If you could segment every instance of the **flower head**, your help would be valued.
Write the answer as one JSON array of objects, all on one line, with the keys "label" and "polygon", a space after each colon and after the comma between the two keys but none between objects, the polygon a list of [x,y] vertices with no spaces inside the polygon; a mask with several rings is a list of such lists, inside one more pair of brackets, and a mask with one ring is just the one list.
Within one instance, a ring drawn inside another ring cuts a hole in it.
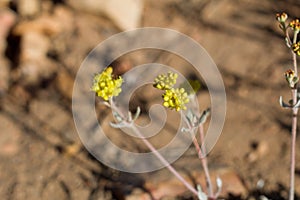
[{"label": "flower head", "polygon": [[167,90],[173,88],[173,87],[176,83],[176,82],[178,75],[178,74],[170,72],[167,73],[169,74],[165,75],[163,74],[159,75],[155,78],[153,86],[158,89],[163,90]]},{"label": "flower head", "polygon": [[121,91],[121,86],[123,82],[123,79],[120,77],[114,78],[112,72],[113,72],[113,68],[111,67],[109,67],[104,70],[104,71],[100,73],[95,75],[93,81],[93,85],[91,89],[97,94],[95,95],[102,97],[106,102],[110,97],[117,96],[118,96]]},{"label": "flower head", "polygon": [[295,53],[300,56],[300,40],[298,43],[294,43],[292,46],[292,48],[294,52]]},{"label": "flower head", "polygon": [[285,23],[286,19],[287,21],[288,15],[287,14],[283,12],[284,13],[277,13],[276,15],[276,19],[281,23]]},{"label": "flower head", "polygon": [[185,104],[189,102],[188,95],[185,91],[184,88],[172,88],[168,90],[165,90],[165,92],[163,95],[164,103],[162,104],[166,107],[173,109],[177,110],[175,111],[185,110],[186,108]]},{"label": "flower head", "polygon": [[290,69],[286,71],[285,74],[284,73],[286,79],[289,84],[289,85],[291,88],[295,88],[296,84],[298,83],[299,79],[297,75],[293,70]]},{"label": "flower head", "polygon": [[300,23],[299,19],[296,19],[292,20],[289,24],[289,25],[294,31],[299,32],[300,30]]}]

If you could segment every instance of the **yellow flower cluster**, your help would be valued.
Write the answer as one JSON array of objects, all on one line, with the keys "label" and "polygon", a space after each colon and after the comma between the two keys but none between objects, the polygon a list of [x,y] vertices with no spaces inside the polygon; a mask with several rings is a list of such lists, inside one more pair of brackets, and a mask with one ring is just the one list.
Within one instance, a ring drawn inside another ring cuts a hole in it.
[{"label": "yellow flower cluster", "polygon": [[295,31],[299,32],[300,30],[300,23],[299,19],[295,19],[293,20],[289,23],[289,26]]},{"label": "yellow flower cluster", "polygon": [[168,90],[165,90],[165,92],[163,95],[164,102],[163,104],[164,106],[169,108],[174,109],[177,111],[184,110],[186,110],[186,108],[185,104],[189,102],[188,96],[184,89],[184,88],[172,88]]},{"label": "yellow flower cluster", "polygon": [[278,13],[276,14],[276,18],[279,22],[283,23],[287,20],[288,16],[287,14],[283,12],[283,13],[278,14],[280,13]]},{"label": "yellow flower cluster", "polygon": [[155,87],[161,90],[165,90],[170,89],[176,84],[176,79],[177,81],[178,74],[170,72],[168,72],[167,76],[162,74],[157,76],[154,81],[154,87]]},{"label": "yellow flower cluster", "polygon": [[284,74],[286,79],[288,83],[290,88],[295,88],[296,84],[298,83],[299,79],[296,73],[291,69],[287,70]]},{"label": "yellow flower cluster", "polygon": [[164,101],[163,105],[171,109],[175,109],[176,111],[185,110],[186,108],[185,104],[189,102],[189,100],[188,95],[184,88],[174,88],[174,86],[178,77],[178,74],[170,72],[167,73],[169,74],[165,75],[161,74],[155,78],[153,86],[158,89],[166,91],[165,92],[162,96]]},{"label": "yellow flower cluster", "polygon": [[298,43],[294,43],[292,46],[293,51],[299,56],[300,56],[300,40]]},{"label": "yellow flower cluster", "polygon": [[121,91],[121,86],[123,82],[123,81],[122,77],[114,78],[112,72],[113,72],[113,68],[111,67],[109,67],[104,70],[104,71],[100,73],[95,75],[93,81],[93,85],[91,89],[96,93],[96,95],[101,97],[106,101],[108,101],[108,99],[114,96],[118,96]]}]

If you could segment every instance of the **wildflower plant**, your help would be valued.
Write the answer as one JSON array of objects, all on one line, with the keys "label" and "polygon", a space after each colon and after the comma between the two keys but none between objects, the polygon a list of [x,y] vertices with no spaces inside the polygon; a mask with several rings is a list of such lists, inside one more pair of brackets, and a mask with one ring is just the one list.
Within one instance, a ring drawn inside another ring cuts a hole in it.
[{"label": "wildflower plant", "polygon": [[[217,199],[221,191],[222,186],[222,182],[220,178],[217,178],[216,183],[217,181],[217,191],[215,194],[213,191],[212,184],[207,164],[207,160],[205,156],[206,152],[200,148],[199,143],[195,136],[195,132],[199,131],[200,138],[200,142],[204,142],[204,132],[203,125],[210,112],[210,109],[205,110],[200,116],[197,116],[190,108],[184,118],[186,123],[187,127],[182,129],[182,132],[190,133],[199,158],[201,161],[205,174],[206,182],[207,194],[203,192],[199,184],[198,187],[198,198],[202,200],[203,199]],[[173,77],[171,82],[176,83],[177,76],[170,72],[168,72],[168,75],[159,75],[155,80],[154,87],[161,90],[164,90],[165,92],[162,96],[164,101],[163,106],[173,109],[177,111],[186,110],[185,104],[189,102],[188,96],[195,93],[195,90],[199,89],[198,81],[188,81],[193,83],[192,87],[187,87],[188,82],[185,82],[180,85],[179,88],[174,88],[174,83],[172,87],[161,87],[161,85],[170,85],[169,82],[170,82],[167,78],[162,79],[159,77]],[[159,84],[157,84],[157,80],[160,80]],[[186,88],[193,88],[191,89],[184,89]],[[186,92],[189,91],[190,93]]]},{"label": "wildflower plant", "polygon": [[[205,110],[201,115],[196,114],[191,110],[187,109],[186,105],[189,101],[190,95],[196,92],[193,90],[187,90],[186,83],[181,84],[179,87],[175,87],[178,78],[178,74],[169,71],[167,74],[161,74],[156,77],[153,83],[153,86],[158,89],[163,91],[162,97],[163,101],[163,106],[172,110],[183,113],[182,111],[187,110],[184,118],[187,127],[181,129],[183,133],[190,133],[194,145],[197,151],[199,159],[200,159],[205,173],[207,191],[203,193],[201,186],[199,185],[195,188],[178,173],[147,139],[138,129],[134,122],[140,116],[140,110],[139,106],[133,118],[131,112],[125,113],[116,106],[114,98],[120,94],[123,81],[122,77],[117,77],[113,76],[113,67],[108,67],[102,72],[94,76],[93,84],[91,89],[100,97],[104,100],[104,105],[108,106],[111,109],[116,122],[114,123],[111,122],[110,125],[115,128],[121,128],[125,127],[131,129],[133,133],[143,141],[143,142],[152,152],[187,188],[200,200],[205,200],[209,199],[214,200],[219,196],[222,186],[222,181],[218,177],[216,181],[217,189],[214,193],[207,164],[206,154],[205,150],[202,150],[195,136],[195,132],[198,131],[200,136],[200,142],[204,142],[204,133],[203,124],[210,112],[210,109]],[[194,81],[194,88],[199,88],[199,84]]]},{"label": "wildflower plant", "polygon": [[280,104],[283,108],[291,109],[292,113],[291,144],[291,150],[290,173],[290,183],[289,200],[294,200],[295,164],[295,155],[296,151],[295,144],[296,146],[297,123],[297,119],[298,111],[300,104],[299,94],[297,85],[299,81],[298,71],[297,66],[297,56],[300,56],[300,42],[298,38],[298,35],[300,31],[300,23],[299,19],[294,19],[288,23],[288,15],[285,13],[276,14],[276,18],[279,23],[279,27],[282,31],[285,36],[286,45],[290,50],[292,55],[293,65],[293,69],[288,69],[284,74],[286,80],[291,91],[291,100],[287,103],[284,102],[281,96],[279,100]]},{"label": "wildflower plant", "polygon": [[96,94],[96,95],[101,97],[106,101],[110,100],[108,99],[114,96],[118,96],[121,91],[121,86],[123,82],[123,80],[121,77],[115,78],[114,78],[112,74],[113,70],[112,67],[107,67],[102,73],[98,74],[95,75],[93,84],[92,89]]},{"label": "wildflower plant", "polygon": [[157,76],[154,81],[155,81],[153,85],[153,86],[158,89],[166,91],[165,92],[162,96],[164,101],[163,105],[169,108],[177,110],[175,111],[186,110],[186,108],[185,104],[189,102],[189,100],[188,95],[184,88],[174,88],[178,76],[179,75],[171,72],[169,72],[167,76],[162,74],[162,75]]}]

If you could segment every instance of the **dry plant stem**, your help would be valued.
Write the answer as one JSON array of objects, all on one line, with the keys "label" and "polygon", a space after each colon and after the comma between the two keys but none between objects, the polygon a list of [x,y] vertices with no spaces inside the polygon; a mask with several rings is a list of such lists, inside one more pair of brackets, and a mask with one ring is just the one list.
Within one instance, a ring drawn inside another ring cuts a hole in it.
[{"label": "dry plant stem", "polygon": [[[292,129],[291,134],[292,134],[291,143],[291,150],[290,167],[290,189],[289,200],[294,200],[294,193],[295,175],[295,163],[296,149],[296,144],[297,120],[297,115],[298,109],[296,108],[293,109],[292,125]],[[295,93],[297,96],[297,91],[295,90],[292,92]],[[295,96],[294,94],[293,96]],[[294,97],[293,98],[294,100]]]},{"label": "dry plant stem", "polygon": [[128,128],[131,128],[135,135],[139,137],[143,142],[150,150],[150,151],[154,153],[154,154],[163,164],[163,165],[167,167],[169,171],[175,175],[193,194],[197,196],[198,194],[197,190],[182,177],[169,163],[155,148],[140,132],[136,127],[133,122],[129,122],[125,119],[123,114],[122,113],[114,103],[112,99],[110,99],[110,101],[111,109],[116,112],[123,118],[124,122]]},{"label": "dry plant stem", "polygon": [[145,138],[144,137],[136,127],[137,126],[132,125],[130,127],[139,138],[141,138],[144,143],[154,154],[169,170],[171,172],[187,187],[190,191],[196,195],[198,195],[198,193],[195,188],[188,183],[171,165],[168,162],[153,146],[149,141]]},{"label": "dry plant stem", "polygon": [[[294,194],[295,174],[295,166],[296,148],[296,144],[297,124],[297,120],[298,108],[293,108],[292,111],[292,118],[291,143],[291,152],[290,157],[291,155],[290,162],[290,183],[289,200],[294,200]],[[295,74],[298,74],[297,65],[297,61],[296,54],[291,50],[293,61],[293,65]],[[294,106],[297,102],[297,88],[296,86],[293,90],[292,88],[292,96],[293,104]],[[296,43],[297,39],[297,34],[294,34],[293,43]],[[286,33],[286,37],[287,37],[290,44],[292,44],[287,32]]]},{"label": "dry plant stem", "polygon": [[[213,193],[212,185],[210,176],[207,163],[207,159],[205,149],[205,147],[203,151],[202,151],[197,140],[195,136],[193,136],[193,143],[195,147],[198,154],[198,156],[201,161],[202,166],[205,174],[206,184],[208,192],[208,197],[211,199],[216,199],[217,197],[218,196],[214,196]],[[204,138],[203,126],[202,123],[199,127],[199,131],[200,137],[201,142],[203,142]]]}]

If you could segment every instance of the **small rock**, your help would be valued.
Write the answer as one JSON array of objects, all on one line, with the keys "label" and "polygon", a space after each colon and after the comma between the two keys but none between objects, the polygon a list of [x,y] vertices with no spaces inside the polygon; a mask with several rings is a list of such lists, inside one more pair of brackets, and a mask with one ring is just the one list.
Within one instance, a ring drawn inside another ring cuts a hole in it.
[{"label": "small rock", "polygon": [[48,51],[51,47],[51,44],[49,36],[56,34],[58,32],[56,24],[49,19],[44,18],[43,20],[41,19],[30,22],[25,23],[18,25],[14,31],[14,34],[21,36],[21,42],[20,65],[17,69],[15,73],[16,75],[15,79],[21,79],[24,85],[37,85],[43,80],[50,78],[57,71],[57,66],[47,56]]},{"label": "small rock", "polygon": [[[178,180],[177,181],[176,177],[174,177],[170,179],[165,181],[160,182],[157,184],[147,183],[146,186],[147,189],[155,199],[159,199],[169,197],[174,197],[182,195],[187,191],[186,187]],[[185,175],[186,180],[188,180],[188,179]],[[189,182],[191,184],[192,184],[190,180]]]},{"label": "small rock", "polygon": [[21,36],[26,33],[31,32],[35,32],[44,35],[52,37],[63,31],[63,30],[60,24],[57,20],[58,19],[48,16],[42,16],[38,18],[38,19],[30,21],[25,21],[19,24],[14,28],[13,33],[14,35]]},{"label": "small rock", "polygon": [[75,143],[68,145],[64,147],[64,154],[69,157],[77,156],[76,155],[81,149],[82,148],[81,144]]},{"label": "small rock", "polygon": [[141,20],[143,8],[143,0],[109,0],[111,1],[103,0],[97,0],[99,1],[89,0],[82,1],[74,0],[68,0],[67,3],[76,9],[86,11],[95,14],[103,14],[109,17],[121,30],[125,30],[132,29],[138,27]]},{"label": "small rock", "polygon": [[140,189],[134,189],[132,193],[126,197],[126,200],[152,200],[151,196]]},{"label": "small rock", "polygon": [[47,36],[44,35],[39,32],[28,31],[22,35],[21,44],[21,49],[20,62],[23,62],[35,60],[39,60],[45,58],[46,55],[50,46],[50,42]]},{"label": "small rock", "polygon": [[33,17],[37,16],[40,12],[41,8],[41,1],[39,0],[19,0],[18,3],[18,10],[19,14],[23,17]]}]

